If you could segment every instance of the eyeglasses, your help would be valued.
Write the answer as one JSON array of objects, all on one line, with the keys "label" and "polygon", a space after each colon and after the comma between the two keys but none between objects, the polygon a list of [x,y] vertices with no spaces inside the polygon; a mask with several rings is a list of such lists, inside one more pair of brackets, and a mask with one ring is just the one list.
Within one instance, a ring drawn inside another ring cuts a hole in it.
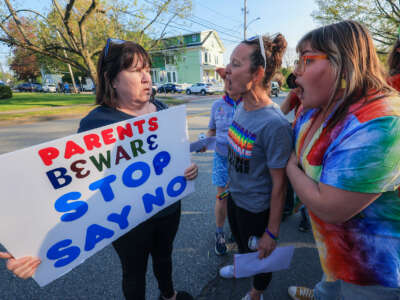
[{"label": "eyeglasses", "polygon": [[317,60],[321,60],[328,59],[328,57],[326,54],[323,54],[319,55],[305,55],[300,57],[299,60],[295,60],[294,64],[296,72],[301,73],[303,73],[305,70],[306,66],[310,64],[312,61]]},{"label": "eyeglasses", "polygon": [[125,40],[118,39],[112,38],[108,38],[107,41],[105,49],[104,56],[105,58],[108,55],[109,49],[111,43],[114,44],[122,44],[126,42]]},{"label": "eyeglasses", "polygon": [[260,51],[262,56],[264,60],[264,69],[266,69],[266,57],[264,47],[264,43],[262,35],[257,35],[245,40],[248,41],[253,41],[257,39],[258,39],[260,47]]}]

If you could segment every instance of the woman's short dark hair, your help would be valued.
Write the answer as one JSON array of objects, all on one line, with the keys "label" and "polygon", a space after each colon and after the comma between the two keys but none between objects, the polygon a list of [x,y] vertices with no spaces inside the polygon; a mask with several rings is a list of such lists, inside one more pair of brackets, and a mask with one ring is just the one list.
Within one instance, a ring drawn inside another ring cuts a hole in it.
[{"label": "woman's short dark hair", "polygon": [[[270,91],[270,83],[277,70],[281,67],[283,56],[285,52],[287,46],[287,42],[283,35],[279,33],[275,37],[267,36],[262,36],[266,61],[266,67],[263,80],[263,85]],[[260,66],[264,67],[264,59],[261,52],[260,45],[258,38],[250,40],[244,40],[242,43],[253,46],[254,50],[250,57],[251,62],[250,71],[254,73],[258,68]]]},{"label": "woman's short dark hair", "polygon": [[110,43],[108,49],[107,55],[105,56],[106,47],[104,48],[99,57],[97,68],[97,76],[98,78],[96,92],[96,104],[109,106],[114,108],[118,107],[118,99],[116,90],[113,87],[113,82],[119,73],[135,64],[135,66],[142,65],[139,67],[151,67],[151,61],[149,56],[145,49],[140,45],[130,41],[126,41],[126,42],[119,44]]}]

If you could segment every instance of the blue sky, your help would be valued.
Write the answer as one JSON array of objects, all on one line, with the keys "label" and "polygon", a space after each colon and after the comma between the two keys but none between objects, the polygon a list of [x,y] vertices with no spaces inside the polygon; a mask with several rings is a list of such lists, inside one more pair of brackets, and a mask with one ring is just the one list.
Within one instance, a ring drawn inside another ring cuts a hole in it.
[{"label": "blue sky", "polygon": [[[247,8],[248,12],[247,19],[248,26],[247,37],[250,37],[260,33],[267,33],[272,34],[280,32],[285,36],[290,47],[294,48],[298,40],[306,33],[319,25],[313,21],[311,14],[317,7],[314,0],[247,0]],[[211,29],[217,30],[226,48],[225,58],[224,62],[227,63],[230,55],[235,46],[243,37],[243,14],[242,9],[244,4],[244,0],[192,0],[193,4],[193,11],[191,19],[202,25],[189,21],[177,21],[168,31],[168,35],[175,35],[204,30]],[[50,1],[42,1],[38,3],[36,0],[28,0],[18,6],[20,8],[38,9],[42,11],[50,6]],[[5,68],[6,61],[9,51],[7,47],[0,46],[0,60]],[[254,21],[257,18],[261,19]]]}]

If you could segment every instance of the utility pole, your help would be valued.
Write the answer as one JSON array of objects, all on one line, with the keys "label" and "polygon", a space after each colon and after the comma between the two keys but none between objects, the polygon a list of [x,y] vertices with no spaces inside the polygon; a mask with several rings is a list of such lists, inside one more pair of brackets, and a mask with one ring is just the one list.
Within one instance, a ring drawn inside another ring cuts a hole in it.
[{"label": "utility pole", "polygon": [[244,0],[244,40],[246,40],[246,36],[247,24],[247,0]]},{"label": "utility pole", "polygon": [[[76,94],[78,92],[77,90],[75,81],[72,69],[70,64],[68,62],[67,64],[69,71],[69,72],[71,76],[73,87],[73,88]],[[63,50],[65,58],[68,58],[66,50],[65,49]],[[61,41],[61,37],[59,32],[57,30],[57,33]]]}]

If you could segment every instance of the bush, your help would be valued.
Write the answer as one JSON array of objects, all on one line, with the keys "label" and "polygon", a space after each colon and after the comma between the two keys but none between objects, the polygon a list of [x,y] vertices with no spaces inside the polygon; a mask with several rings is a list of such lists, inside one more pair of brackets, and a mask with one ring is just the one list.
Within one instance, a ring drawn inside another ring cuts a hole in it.
[{"label": "bush", "polygon": [[0,99],[7,99],[12,97],[12,92],[10,87],[5,85],[0,85]]}]

